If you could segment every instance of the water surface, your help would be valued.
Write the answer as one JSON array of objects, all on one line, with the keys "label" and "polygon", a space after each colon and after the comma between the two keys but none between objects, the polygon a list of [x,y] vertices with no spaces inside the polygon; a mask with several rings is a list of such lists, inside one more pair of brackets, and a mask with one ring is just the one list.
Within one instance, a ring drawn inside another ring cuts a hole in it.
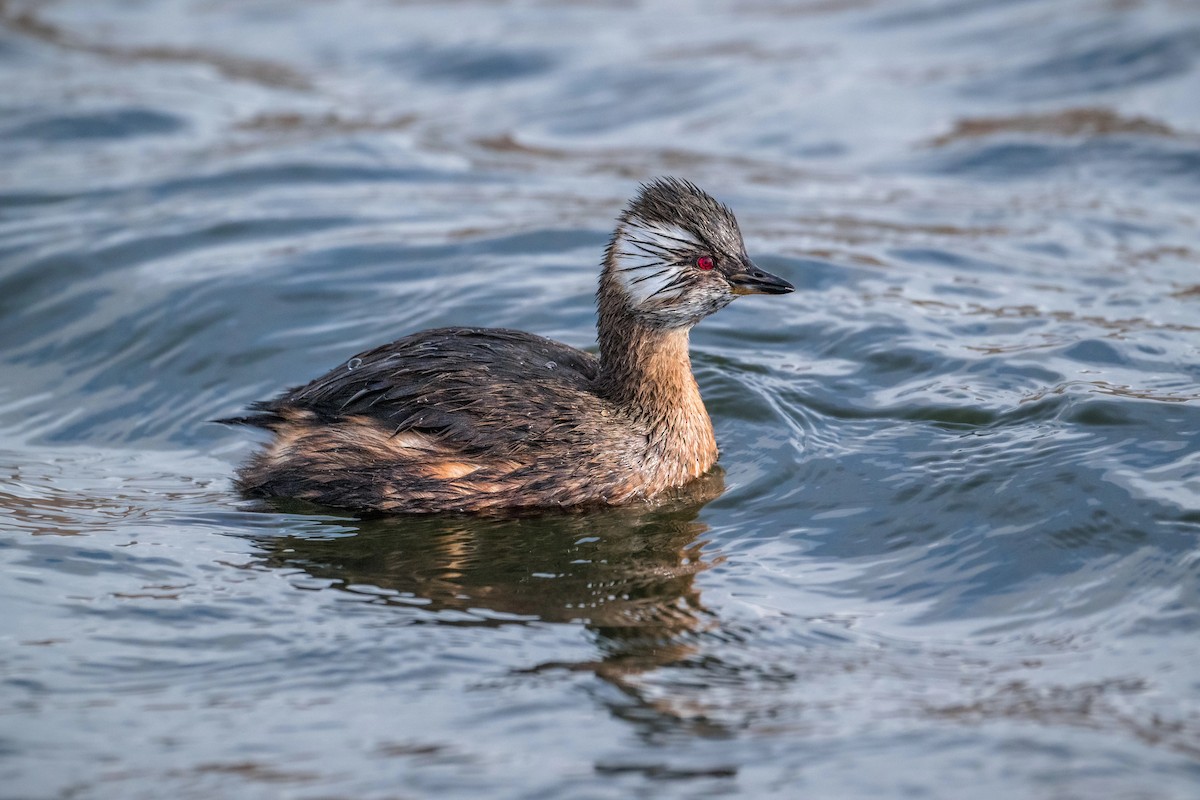
[{"label": "water surface", "polygon": [[[21,2],[0,1],[0,527],[0,794],[6,797],[588,797],[1195,797],[1200,765],[1200,6],[1184,1],[963,2],[548,3]],[[237,498],[229,476],[256,444],[251,434],[207,422],[325,371],[356,351],[431,325],[511,326],[591,347],[596,270],[614,218],[640,181],[665,173],[697,181],[737,210],[752,256],[799,287],[787,298],[743,298],[693,332],[693,361],[722,446],[721,471],[658,506],[519,520],[373,519],[293,507],[264,511]]]}]

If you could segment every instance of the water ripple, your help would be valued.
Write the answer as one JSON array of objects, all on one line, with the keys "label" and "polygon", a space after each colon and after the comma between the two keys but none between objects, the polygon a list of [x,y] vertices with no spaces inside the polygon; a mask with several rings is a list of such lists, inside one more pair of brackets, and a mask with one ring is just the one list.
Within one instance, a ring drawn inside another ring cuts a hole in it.
[{"label": "water ripple", "polygon": [[[1195,671],[1200,613],[1200,328],[1197,323],[1197,28],[1184,2],[775,0],[697,11],[681,4],[403,4],[352,0],[305,4],[0,2],[0,57],[7,81],[0,135],[0,518],[2,699],[4,783],[13,796],[394,796],[664,797],[809,795],[819,797],[1194,796],[1200,737]],[[789,297],[740,299],[693,332],[693,362],[723,453],[714,475],[663,501],[601,513],[516,519],[361,519],[299,504],[248,504],[233,493],[230,475],[255,445],[250,435],[207,422],[323,371],[359,350],[432,325],[506,325],[592,348],[595,275],[612,221],[640,180],[672,173],[707,186],[738,212],[751,256],[798,286]]]}]

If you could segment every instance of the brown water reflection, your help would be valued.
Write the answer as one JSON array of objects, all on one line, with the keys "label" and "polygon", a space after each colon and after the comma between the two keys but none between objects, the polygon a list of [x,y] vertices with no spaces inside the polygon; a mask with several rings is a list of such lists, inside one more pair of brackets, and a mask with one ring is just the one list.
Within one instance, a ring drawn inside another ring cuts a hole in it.
[{"label": "brown water reflection", "polygon": [[715,623],[702,601],[693,577],[719,561],[701,538],[709,528],[697,518],[702,507],[723,492],[724,478],[719,469],[659,503],[619,508],[591,514],[542,516],[502,520],[444,516],[385,518],[355,521],[356,535],[336,538],[287,537],[272,541],[266,563],[273,568],[297,568],[344,591],[379,597],[378,602],[425,609],[431,624],[497,626],[532,622],[581,623],[597,634],[600,657],[596,662],[538,664],[532,671],[558,668],[593,671],[608,680],[673,663],[693,653],[687,637]]},{"label": "brown water reflection", "polygon": [[300,91],[312,90],[313,86],[308,77],[285,65],[260,59],[243,57],[203,48],[160,46],[123,46],[84,36],[52,23],[27,8],[16,8],[6,0],[0,0],[0,24],[22,35],[72,51],[88,53],[119,62],[136,62],[198,64],[208,65],[230,80],[250,82],[267,87]]}]

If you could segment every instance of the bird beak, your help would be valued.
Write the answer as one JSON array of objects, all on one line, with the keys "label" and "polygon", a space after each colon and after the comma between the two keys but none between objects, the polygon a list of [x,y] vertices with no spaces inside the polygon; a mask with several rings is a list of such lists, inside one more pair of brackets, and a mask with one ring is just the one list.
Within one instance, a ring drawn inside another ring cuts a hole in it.
[{"label": "bird beak", "polygon": [[728,280],[731,285],[733,293],[738,295],[755,294],[785,294],[794,291],[794,286],[788,282],[759,268],[749,261],[744,261],[744,271],[728,276]]}]

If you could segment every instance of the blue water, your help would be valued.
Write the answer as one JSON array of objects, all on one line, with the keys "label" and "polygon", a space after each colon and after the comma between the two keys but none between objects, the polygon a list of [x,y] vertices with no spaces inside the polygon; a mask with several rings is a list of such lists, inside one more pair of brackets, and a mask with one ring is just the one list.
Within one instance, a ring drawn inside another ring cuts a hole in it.
[{"label": "blue water", "polygon": [[[1194,798],[1200,782],[1200,6],[1185,0],[1144,0],[680,3],[106,2],[0,2],[0,795],[5,798],[672,798]],[[693,332],[693,362],[722,446],[721,471],[661,506],[519,520],[377,519],[248,504],[231,489],[232,471],[257,445],[253,434],[208,423],[324,371],[355,352],[428,326],[461,324],[515,327],[591,347],[596,270],[614,218],[640,181],[665,173],[694,180],[736,209],[753,258],[798,286],[791,296],[741,299]]]}]

